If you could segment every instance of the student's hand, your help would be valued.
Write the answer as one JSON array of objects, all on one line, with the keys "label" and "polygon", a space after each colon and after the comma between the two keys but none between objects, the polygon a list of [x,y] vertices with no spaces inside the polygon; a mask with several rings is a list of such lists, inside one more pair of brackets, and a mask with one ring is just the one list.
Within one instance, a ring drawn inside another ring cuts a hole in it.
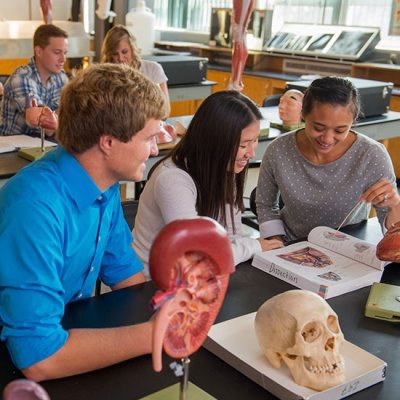
[{"label": "student's hand", "polygon": [[274,238],[270,239],[271,238],[266,239],[258,238],[260,239],[256,239],[260,242],[262,249],[262,251],[266,251],[275,249],[282,248],[284,245],[283,240]]},{"label": "student's hand", "polygon": [[33,100],[34,105],[32,107],[26,108],[25,113],[25,118],[27,125],[33,128],[38,127],[39,125],[39,121],[42,111],[43,107],[39,107],[35,105],[37,101]]},{"label": "student's hand", "polygon": [[163,123],[163,127],[173,139],[174,140],[178,139],[177,138],[177,133],[175,127],[165,122]]},{"label": "student's hand", "polygon": [[39,117],[39,122],[38,124],[40,127],[45,129],[45,133],[47,136],[51,136],[55,134],[54,133],[58,125],[58,121],[57,114],[50,109],[51,108],[44,106],[46,107],[42,107],[42,109],[41,113]]},{"label": "student's hand", "polygon": [[375,206],[380,207],[388,207],[392,208],[400,205],[400,197],[398,193],[397,188],[393,186],[393,184],[383,178],[375,184],[369,188],[366,192],[361,195],[360,201],[365,201],[371,203]]},{"label": "student's hand", "polygon": [[168,143],[172,142],[176,140],[177,136],[175,128],[171,125],[167,123],[162,122],[161,124],[160,131],[157,135],[157,143],[160,144]]}]

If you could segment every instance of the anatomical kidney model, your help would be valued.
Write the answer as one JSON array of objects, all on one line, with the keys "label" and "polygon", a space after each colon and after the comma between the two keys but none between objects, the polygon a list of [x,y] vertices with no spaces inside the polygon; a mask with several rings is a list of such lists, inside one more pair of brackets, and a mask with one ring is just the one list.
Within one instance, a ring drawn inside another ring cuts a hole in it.
[{"label": "anatomical kidney model", "polygon": [[383,261],[400,262],[400,221],[392,226],[386,233],[383,239],[378,243],[376,253],[377,258]]},{"label": "anatomical kidney model", "polygon": [[284,93],[280,99],[279,107],[278,108],[279,112],[279,116],[282,121],[284,125],[298,125],[301,123],[301,119],[302,101],[304,96],[303,93],[298,90],[294,89],[290,89]]},{"label": "anatomical kidney model", "polygon": [[234,272],[234,265],[230,241],[224,228],[212,219],[204,217],[199,218],[173,221],[162,229],[156,238],[151,249],[149,261],[150,274],[157,287],[161,289],[152,299],[153,307],[159,311],[155,318],[153,333],[153,369],[159,372],[162,368],[162,347],[168,355],[174,358],[185,358],[195,352],[202,344],[221,307],[227,287],[230,273]]},{"label": "anatomical kidney model", "polygon": [[261,349],[270,363],[276,368],[280,368],[282,360],[287,365],[295,382],[299,385],[305,386],[320,391],[345,382],[345,375],[344,360],[340,352],[344,339],[339,323],[337,314],[331,308],[326,301],[316,294],[305,290],[291,290],[273,297],[264,303],[257,312],[255,320],[255,331]]}]

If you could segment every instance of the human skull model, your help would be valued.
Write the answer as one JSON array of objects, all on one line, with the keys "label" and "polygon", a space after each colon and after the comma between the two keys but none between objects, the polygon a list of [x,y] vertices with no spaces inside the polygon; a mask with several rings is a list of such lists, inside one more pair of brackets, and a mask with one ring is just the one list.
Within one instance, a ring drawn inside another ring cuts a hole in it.
[{"label": "human skull model", "polygon": [[271,364],[276,368],[280,368],[282,360],[286,363],[296,383],[319,391],[335,386],[344,382],[345,378],[344,359],[340,353],[340,349],[344,341],[343,335],[339,325],[338,316],[324,300],[316,294],[305,290],[291,290],[278,295],[266,301],[258,310],[255,320],[255,331],[261,349]]}]

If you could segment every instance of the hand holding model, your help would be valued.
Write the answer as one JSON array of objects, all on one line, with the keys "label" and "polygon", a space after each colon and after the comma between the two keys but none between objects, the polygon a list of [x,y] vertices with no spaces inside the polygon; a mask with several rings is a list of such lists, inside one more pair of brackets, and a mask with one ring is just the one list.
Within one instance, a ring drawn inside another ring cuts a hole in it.
[{"label": "hand holding model", "polygon": [[45,106],[38,106],[36,99],[32,99],[31,106],[27,108],[25,113],[26,119],[27,124],[31,127],[39,127],[44,129],[46,136],[53,136],[57,127],[58,123],[58,119],[56,113],[52,111],[49,107]]}]

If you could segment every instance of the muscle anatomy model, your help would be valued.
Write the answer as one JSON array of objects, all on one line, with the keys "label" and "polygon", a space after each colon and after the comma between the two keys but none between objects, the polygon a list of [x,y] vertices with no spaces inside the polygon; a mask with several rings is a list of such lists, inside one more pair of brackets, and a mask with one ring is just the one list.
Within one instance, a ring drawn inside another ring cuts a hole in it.
[{"label": "muscle anatomy model", "polygon": [[52,0],[40,0],[40,4],[42,15],[43,20],[45,24],[51,24],[53,20],[52,9]]},{"label": "muscle anatomy model", "polygon": [[244,86],[242,80],[242,75],[248,54],[246,42],[246,30],[250,17],[255,5],[255,0],[233,0],[232,24],[231,22],[232,30],[232,38],[233,42],[232,53],[232,69],[231,78],[227,89],[229,89],[241,91]]}]

